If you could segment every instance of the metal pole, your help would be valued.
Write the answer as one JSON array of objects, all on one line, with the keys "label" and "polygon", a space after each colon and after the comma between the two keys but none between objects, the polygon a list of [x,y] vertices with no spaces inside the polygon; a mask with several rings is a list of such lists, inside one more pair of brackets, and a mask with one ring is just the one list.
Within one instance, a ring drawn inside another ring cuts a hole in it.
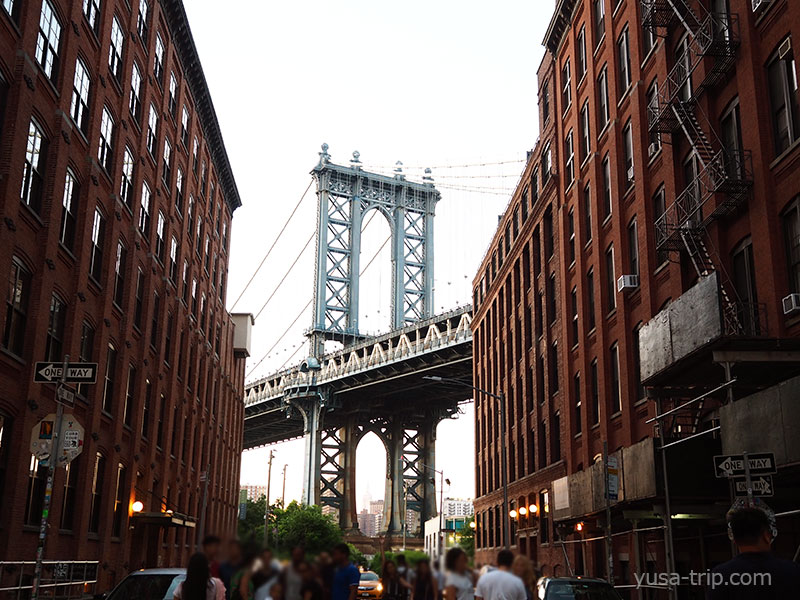
[{"label": "metal pole", "polygon": [[50,506],[52,501],[52,494],[55,471],[60,453],[60,439],[63,422],[63,405],[58,399],[58,388],[65,384],[67,375],[69,356],[65,355],[63,360],[62,371],[56,393],[57,405],[56,419],[48,463],[48,473],[42,512],[33,583],[32,587],[31,600],[39,600],[44,550],[46,541]]},{"label": "metal pole", "polygon": [[747,503],[751,508],[754,504],[753,495],[753,488],[750,469],[749,462],[748,452],[743,452],[743,460],[744,466],[746,487],[747,497]]},{"label": "metal pole", "polygon": [[268,478],[266,494],[265,520],[264,543],[264,547],[269,547],[269,527],[270,505],[271,472],[274,455],[274,450],[270,450],[268,466]]},{"label": "metal pole", "polygon": [[439,470],[440,480],[440,497],[439,520],[439,549],[437,559],[440,559],[444,551],[444,537],[445,533],[444,530],[443,507],[444,472]]},{"label": "metal pole", "polygon": [[202,541],[206,532],[205,522],[207,509],[207,500],[210,470],[210,462],[204,475],[204,484],[202,502],[201,506],[200,525],[196,541],[196,547],[199,552],[202,548]]},{"label": "metal pole", "polygon": [[[661,452],[662,471],[664,487],[665,505],[665,512],[664,519],[666,528],[665,543],[667,570],[671,573],[675,573],[671,505],[667,467],[666,451],[664,446],[665,438],[663,424],[660,420],[658,423],[659,436],[661,439]],[[669,585],[669,596],[674,600],[677,598],[677,590],[675,586]],[[657,398],[657,412],[661,414],[661,400]]]},{"label": "metal pole", "polygon": [[504,392],[500,392],[498,398],[501,422],[501,465],[503,492],[503,513],[504,535],[504,545],[505,549],[510,549],[510,532],[508,490],[507,448],[506,442],[507,440],[506,405]]},{"label": "metal pole", "polygon": [[285,464],[283,468],[283,481],[282,485],[281,504],[282,507],[285,508],[285,496],[286,478],[286,474],[287,466],[289,466]]},{"label": "metal pole", "polygon": [[607,567],[608,571],[607,576],[608,581],[612,586],[614,585],[613,566],[613,544],[611,534],[611,513],[609,487],[609,476],[608,453],[608,448],[607,441],[603,441],[604,484],[605,494],[605,539],[607,558]]},{"label": "metal pole", "polygon": [[407,503],[408,485],[404,483],[404,500],[403,517],[402,521],[403,525],[403,551],[407,550],[406,549],[407,522]]}]

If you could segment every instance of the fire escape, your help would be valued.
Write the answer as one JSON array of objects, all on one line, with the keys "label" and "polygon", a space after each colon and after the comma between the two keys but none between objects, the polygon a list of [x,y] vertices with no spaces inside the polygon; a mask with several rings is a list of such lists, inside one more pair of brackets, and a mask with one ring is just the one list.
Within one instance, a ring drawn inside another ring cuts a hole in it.
[{"label": "fire escape", "polygon": [[[725,81],[733,68],[740,44],[738,15],[711,13],[699,3],[693,3],[694,9],[684,0],[641,0],[643,26],[657,36],[668,37],[673,29],[682,37],[675,54],[675,64],[648,107],[649,130],[652,134],[684,135],[693,149],[694,178],[655,222],[656,247],[658,251],[684,251],[700,277],[716,271],[719,276],[723,323],[727,335],[753,335],[752,311],[736,297],[735,289],[726,275],[722,264],[707,235],[707,226],[734,212],[748,200],[753,182],[751,153],[741,148],[724,146],[698,101],[703,93]],[[676,411],[667,427],[669,437],[686,437],[696,434],[701,427],[704,400],[698,399],[689,410]]]}]

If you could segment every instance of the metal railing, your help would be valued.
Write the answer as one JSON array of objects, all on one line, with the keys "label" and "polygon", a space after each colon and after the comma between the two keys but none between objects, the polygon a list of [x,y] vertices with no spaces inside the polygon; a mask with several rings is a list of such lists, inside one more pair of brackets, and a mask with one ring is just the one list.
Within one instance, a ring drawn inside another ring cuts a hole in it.
[{"label": "metal railing", "polygon": [[756,337],[768,336],[769,332],[767,318],[767,309],[765,303],[758,303],[739,301],[734,301],[732,305],[730,313],[731,317],[726,316],[730,314],[725,310],[725,334],[733,336]]},{"label": "metal railing", "polygon": [[[40,589],[42,596],[51,600],[77,600],[93,597],[98,575],[98,561],[67,561],[45,560],[43,564]],[[28,600],[31,596],[36,561],[0,561],[0,600]]]}]

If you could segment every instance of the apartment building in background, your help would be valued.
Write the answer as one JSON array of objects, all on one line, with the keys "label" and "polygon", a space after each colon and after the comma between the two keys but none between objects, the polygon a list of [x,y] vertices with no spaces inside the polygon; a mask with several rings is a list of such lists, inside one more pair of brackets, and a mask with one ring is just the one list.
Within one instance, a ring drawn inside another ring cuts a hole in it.
[{"label": "apartment building in background", "polygon": [[74,406],[65,410],[86,429],[82,454],[55,475],[45,559],[100,561],[98,589],[106,589],[130,571],[144,567],[183,565],[195,550],[200,529],[227,537],[235,534],[242,442],[244,369],[251,317],[227,313],[225,300],[232,218],[241,201],[181,0],[5,0],[0,9],[0,269],[7,281],[0,353],[0,538],[15,541],[0,548],[0,560],[33,560],[37,546],[47,470],[28,450],[32,428],[56,410],[54,385],[33,383],[35,361],[73,361],[99,363],[97,384],[77,386]]},{"label": "apartment building in background", "polygon": [[257,502],[261,497],[266,497],[267,491],[267,485],[243,485],[239,488],[246,493],[247,499],[253,502]]},{"label": "apartment building in background", "polygon": [[[495,400],[476,396],[476,562],[488,563],[505,544],[529,556],[544,574],[565,575],[570,570],[604,578],[611,567],[616,585],[634,584],[634,573],[703,570],[731,557],[724,519],[734,487],[714,470],[713,455],[770,452],[775,453],[774,497],[763,498],[778,514],[776,552],[791,558],[800,543],[800,524],[792,509],[798,505],[798,450],[789,441],[800,415],[789,399],[798,386],[797,340],[800,322],[800,116],[795,57],[800,38],[800,7],[788,1],[712,0],[558,0],[545,40],[547,51],[538,72],[539,137],[474,281],[474,383],[481,388],[506,394],[508,421],[503,428]],[[502,509],[502,446],[507,455],[511,517]],[[666,597],[664,590],[647,590],[642,597]],[[509,518],[510,539],[504,539],[504,519]]]}]

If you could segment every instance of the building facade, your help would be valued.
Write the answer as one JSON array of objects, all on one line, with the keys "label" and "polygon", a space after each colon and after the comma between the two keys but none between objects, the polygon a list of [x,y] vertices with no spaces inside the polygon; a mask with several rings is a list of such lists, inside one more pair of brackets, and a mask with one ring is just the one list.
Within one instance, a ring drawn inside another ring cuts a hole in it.
[{"label": "building facade", "polygon": [[266,497],[267,491],[267,485],[245,485],[241,486],[240,490],[245,492],[247,499],[253,502],[257,502],[261,497]]},{"label": "building facade", "polygon": [[[538,72],[540,136],[474,281],[474,382],[478,387],[506,395],[508,419],[503,428],[495,400],[476,396],[476,561],[488,563],[505,543],[530,556],[544,573],[607,575],[610,566],[616,584],[630,584],[635,573],[706,568],[730,557],[723,515],[731,503],[728,482],[715,477],[712,456],[727,451],[764,451],[765,441],[741,444],[751,393],[777,408],[787,395],[796,366],[798,267],[797,252],[800,181],[800,115],[793,42],[800,39],[800,8],[791,2],[709,1],[559,0],[545,40],[547,51]],[[797,501],[795,456],[775,440],[779,477],[788,483],[770,502],[779,514],[779,547],[791,557],[799,542],[796,518],[786,514]],[[503,447],[506,453],[511,518],[502,508]],[[788,422],[800,422],[797,412],[789,412]],[[512,535],[503,539],[506,518]]]},{"label": "building facade", "polygon": [[99,586],[102,590],[140,566],[183,565],[196,546],[198,531],[234,536],[243,422],[243,384],[250,316],[231,316],[224,307],[232,214],[241,204],[208,89],[181,1],[5,0],[0,8],[0,171],[0,269],[7,278],[0,361],[0,538],[16,541],[0,549],[0,560],[32,560],[36,552],[47,470],[28,450],[32,428],[56,409],[54,385],[33,383],[34,362],[69,360],[99,363],[97,384],[77,386],[74,406],[65,410],[86,429],[82,453],[55,476],[45,557],[54,560],[100,560]]},{"label": "building facade", "polygon": [[443,507],[442,511],[445,517],[466,517],[474,515],[474,505],[472,499],[445,498],[443,501]]}]

